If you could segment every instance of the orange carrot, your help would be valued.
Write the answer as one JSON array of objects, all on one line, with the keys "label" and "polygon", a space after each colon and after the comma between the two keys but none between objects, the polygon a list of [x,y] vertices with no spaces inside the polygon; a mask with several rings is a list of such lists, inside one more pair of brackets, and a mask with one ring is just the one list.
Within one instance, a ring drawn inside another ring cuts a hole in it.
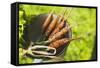
[{"label": "orange carrot", "polygon": [[71,41],[78,39],[81,39],[81,37],[77,37],[72,39],[68,38],[63,38],[55,41],[49,44],[49,46],[57,49],[58,48],[70,42]]},{"label": "orange carrot", "polygon": [[58,17],[54,18],[48,27],[45,33],[46,36],[50,36],[49,35],[55,27],[57,23]]},{"label": "orange carrot", "polygon": [[48,16],[43,24],[42,29],[43,34],[44,33],[46,29],[49,25],[52,19],[53,12],[51,12]]},{"label": "orange carrot", "polygon": [[64,17],[63,16],[62,14],[59,18],[58,23],[60,23]]},{"label": "orange carrot", "polygon": [[66,44],[71,41],[71,40],[67,38],[62,38],[64,39],[60,39],[53,42],[49,44],[49,46],[57,49],[59,47],[64,46],[62,45]]},{"label": "orange carrot", "polygon": [[62,29],[65,23],[64,20],[64,18],[60,24],[59,22],[57,26],[54,30],[50,35],[49,38],[51,38],[51,37]]},{"label": "orange carrot", "polygon": [[50,38],[49,39],[50,42],[56,40],[60,38],[67,33],[70,28],[71,27],[66,27],[68,26],[65,27],[59,32],[52,36],[54,37]]}]

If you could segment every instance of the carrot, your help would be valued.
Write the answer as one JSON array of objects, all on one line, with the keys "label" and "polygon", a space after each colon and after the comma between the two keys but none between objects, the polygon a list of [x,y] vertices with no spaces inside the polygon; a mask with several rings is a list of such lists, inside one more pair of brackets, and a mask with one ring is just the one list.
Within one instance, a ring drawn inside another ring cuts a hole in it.
[{"label": "carrot", "polygon": [[57,40],[49,44],[49,46],[57,49],[59,47],[63,45],[68,43],[70,40],[67,38],[62,38],[64,39]]},{"label": "carrot", "polygon": [[65,23],[64,20],[64,18],[61,23],[58,23],[58,25],[50,35],[49,38],[51,38],[51,37],[62,29]]},{"label": "carrot", "polygon": [[55,34],[54,34],[52,38],[49,38],[50,43],[51,42],[60,38],[67,33],[70,28],[71,27],[66,27],[68,26],[65,27],[59,32]]},{"label": "carrot", "polygon": [[66,12],[66,8],[63,12],[63,14],[62,12],[59,18],[58,23],[60,23],[63,19]]},{"label": "carrot", "polygon": [[64,15],[60,15],[58,22],[59,24],[61,22],[64,17],[62,16]]},{"label": "carrot", "polygon": [[48,27],[52,19],[53,12],[51,12],[46,19],[43,24],[42,29],[42,33],[44,33],[46,28]]},{"label": "carrot", "polygon": [[57,23],[58,17],[54,18],[48,27],[45,33],[45,36],[48,37],[49,35],[55,27]]},{"label": "carrot", "polygon": [[59,32],[62,27],[63,27],[65,23],[64,22],[64,17],[66,10],[63,10],[65,11],[61,14],[63,15],[58,16],[59,21],[58,19],[57,24],[57,25],[50,35],[49,38],[51,38],[55,33]]},{"label": "carrot", "polygon": [[49,44],[49,46],[55,48],[56,49],[68,43],[73,40],[80,39],[80,37],[76,37],[78,38],[69,39],[71,38],[63,38],[55,41]]}]

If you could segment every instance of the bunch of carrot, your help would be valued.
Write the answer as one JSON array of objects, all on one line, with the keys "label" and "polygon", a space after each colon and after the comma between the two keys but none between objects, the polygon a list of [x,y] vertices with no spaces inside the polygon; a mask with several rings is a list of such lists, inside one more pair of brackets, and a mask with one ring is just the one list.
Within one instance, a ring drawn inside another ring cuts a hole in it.
[{"label": "bunch of carrot", "polygon": [[[45,55],[50,55],[51,54],[55,55],[56,54],[56,50],[64,45],[66,45],[73,40],[79,39],[81,37],[73,38],[68,38],[67,39],[66,34],[68,34],[71,29],[72,26],[70,26],[66,23],[68,23],[66,19],[64,18],[64,14],[56,16],[53,14],[53,12],[49,13],[51,14],[48,14],[44,22],[43,21],[42,30],[42,35],[43,37],[41,38],[46,38],[41,41],[43,42],[39,41],[41,42],[35,42],[31,44],[34,45],[48,45],[46,46],[42,46],[44,47],[38,46],[37,47],[38,48],[42,48],[40,49],[45,48],[47,48],[48,51],[48,48],[52,48],[53,51],[53,48],[55,52],[54,53],[50,53],[50,50],[49,52],[45,52],[43,49],[43,51],[35,50],[37,51],[33,50],[32,52],[33,54],[33,52],[44,56],[42,57],[45,57]],[[30,48],[32,49],[36,48],[36,46],[33,46],[28,49],[30,50]],[[36,56],[35,54],[34,56]]]},{"label": "bunch of carrot", "polygon": [[64,45],[65,44],[69,43],[72,39],[66,38],[65,37],[66,33],[67,34],[71,27],[67,26],[66,25],[66,20],[64,19],[64,15],[59,15],[61,16],[54,17],[53,12],[52,12],[49,14],[48,15],[42,26],[42,32],[44,36],[45,34],[45,38],[46,37],[49,44],[47,45],[50,47],[56,48],[56,49]]}]

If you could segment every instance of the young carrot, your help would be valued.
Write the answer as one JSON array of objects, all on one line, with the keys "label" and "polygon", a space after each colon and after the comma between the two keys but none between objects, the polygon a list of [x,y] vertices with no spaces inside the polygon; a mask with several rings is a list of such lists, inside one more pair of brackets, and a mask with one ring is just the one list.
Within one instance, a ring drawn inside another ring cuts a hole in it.
[{"label": "young carrot", "polygon": [[49,25],[52,19],[53,12],[51,12],[48,16],[43,24],[42,29],[42,33],[44,33],[46,29]]},{"label": "young carrot", "polygon": [[45,33],[45,36],[48,37],[49,35],[55,27],[57,23],[58,17],[54,18],[48,27]]},{"label": "young carrot", "polygon": [[60,23],[64,18],[65,12],[66,14],[67,9],[66,8],[63,12],[63,14],[62,12],[59,18],[58,23]]},{"label": "young carrot", "polygon": [[53,42],[49,44],[49,46],[57,49],[59,47],[69,42],[69,40],[65,38],[64,38],[62,39],[61,39],[54,41]]},{"label": "young carrot", "polygon": [[57,40],[49,44],[49,46],[55,48],[56,49],[64,45],[65,44],[66,44],[73,40],[79,39],[80,38],[75,38],[71,39],[67,38],[63,38],[58,40]]},{"label": "young carrot", "polygon": [[65,15],[60,15],[59,17],[58,24],[63,20],[64,16]]},{"label": "young carrot", "polygon": [[49,38],[50,43],[51,42],[60,38],[68,32],[68,30],[72,27],[66,27],[68,26],[64,27],[61,31],[56,33],[57,34],[54,34],[52,38]]},{"label": "young carrot", "polygon": [[53,36],[55,33],[59,32],[59,30],[63,27],[65,23],[63,22],[65,22],[64,17],[64,16],[66,12],[66,10],[63,10],[65,11],[61,14],[63,15],[58,16],[59,21],[58,19],[57,24],[57,25],[53,31],[50,35],[49,38]]},{"label": "young carrot", "polygon": [[58,25],[50,35],[49,38],[51,38],[51,37],[62,29],[65,23],[64,18],[61,23],[58,23]]}]

